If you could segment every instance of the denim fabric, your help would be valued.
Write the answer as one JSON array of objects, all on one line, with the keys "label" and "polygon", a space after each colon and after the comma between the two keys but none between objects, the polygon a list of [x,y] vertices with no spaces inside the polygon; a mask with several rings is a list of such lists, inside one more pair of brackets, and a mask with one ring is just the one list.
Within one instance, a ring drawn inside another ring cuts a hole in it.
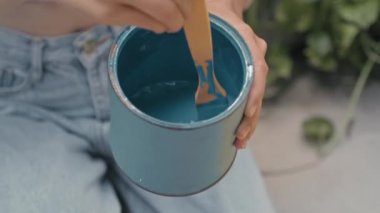
[{"label": "denim fabric", "polygon": [[219,183],[208,191],[193,196],[181,198],[169,198],[148,193],[136,187],[127,180],[122,178],[114,163],[109,147],[105,138],[109,128],[109,110],[107,66],[108,51],[119,30],[105,26],[99,26],[87,31],[60,37],[48,38],[37,38],[4,28],[0,28],[0,212],[13,213],[48,213],[129,212],[145,213],[154,212],[176,213],[181,212],[256,213],[269,213],[273,211],[257,167],[248,151],[239,152],[237,159],[229,174]]}]

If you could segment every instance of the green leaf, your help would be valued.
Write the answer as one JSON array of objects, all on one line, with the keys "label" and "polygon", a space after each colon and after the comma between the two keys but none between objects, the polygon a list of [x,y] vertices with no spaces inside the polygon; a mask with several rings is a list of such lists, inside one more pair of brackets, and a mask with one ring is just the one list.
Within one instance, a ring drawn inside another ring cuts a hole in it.
[{"label": "green leaf", "polygon": [[367,34],[363,34],[361,37],[361,43],[366,55],[374,61],[375,61],[378,63],[380,63],[380,41],[378,41],[374,40],[374,38]]},{"label": "green leaf", "polygon": [[338,18],[335,18],[332,22],[332,29],[334,40],[335,46],[337,47],[338,51],[337,51],[339,56],[341,57],[345,57],[347,55],[348,51],[357,37],[357,36],[360,32],[360,30],[358,26],[343,21]]},{"label": "green leaf", "polygon": [[335,57],[334,59],[333,50],[333,46],[331,38],[329,34],[325,32],[316,32],[309,35],[308,36],[306,41],[307,43],[307,47],[305,51],[306,57],[307,55],[308,60],[312,65],[325,71],[332,71],[336,68],[337,64]]},{"label": "green leaf", "polygon": [[316,13],[315,0],[281,0],[277,5],[275,13],[275,18],[282,26],[291,31],[304,32],[310,29],[314,25],[315,21]]},{"label": "green leaf", "polygon": [[293,62],[290,56],[289,56],[287,48],[283,45],[277,43],[269,46],[268,55],[267,59],[270,70],[269,74],[268,75],[268,85],[274,84],[277,80],[282,79],[288,79],[291,77],[293,66]]},{"label": "green leaf", "polygon": [[335,5],[335,9],[337,13],[341,18],[347,22],[352,23],[362,29],[367,29],[377,20],[379,12],[379,8],[380,2],[377,0],[355,0],[357,1],[349,0],[339,0]]},{"label": "green leaf", "polygon": [[271,99],[276,97],[284,91],[285,86],[292,76],[293,68],[293,61],[288,52],[288,48],[286,44],[279,41],[277,41],[269,45],[267,59],[270,71],[267,78],[267,86],[264,98],[266,100]]},{"label": "green leaf", "polygon": [[333,48],[332,44],[331,39],[328,33],[324,32],[317,32],[310,34],[307,38],[307,44],[309,48],[310,48],[322,57],[326,56],[330,53],[332,52],[332,48]]},{"label": "green leaf", "polygon": [[327,118],[317,116],[319,117],[314,117],[310,118],[303,122],[303,126],[302,124],[303,130],[304,138],[311,144],[318,146],[325,144],[331,139],[334,134],[334,128],[333,124],[331,120]]},{"label": "green leaf", "polygon": [[352,69],[356,70],[358,72],[363,65],[367,59],[367,58],[363,51],[362,42],[361,44],[359,37],[351,46],[349,50],[347,52],[344,58],[344,61],[346,61],[350,63],[350,66],[352,66]]}]

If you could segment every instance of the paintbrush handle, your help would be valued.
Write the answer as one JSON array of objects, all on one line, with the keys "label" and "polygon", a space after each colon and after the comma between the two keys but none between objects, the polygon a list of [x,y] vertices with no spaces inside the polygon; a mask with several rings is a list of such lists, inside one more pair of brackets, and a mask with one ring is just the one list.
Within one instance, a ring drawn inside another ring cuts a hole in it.
[{"label": "paintbrush handle", "polygon": [[226,92],[217,80],[214,73],[213,62],[213,49],[212,42],[211,25],[205,0],[193,0],[193,10],[191,16],[187,18],[184,25],[184,29],[190,51],[196,67],[198,72],[199,84],[195,96],[195,100],[197,104],[205,104],[210,102],[218,98],[218,95],[227,96]]},{"label": "paintbrush handle", "polygon": [[[191,53],[192,57],[196,64],[204,66],[207,66],[207,62],[213,60],[213,52],[211,32],[210,22],[207,8],[205,0],[193,0],[193,6],[192,15],[185,20],[184,28],[187,40]],[[202,70],[207,71],[207,68]]]}]

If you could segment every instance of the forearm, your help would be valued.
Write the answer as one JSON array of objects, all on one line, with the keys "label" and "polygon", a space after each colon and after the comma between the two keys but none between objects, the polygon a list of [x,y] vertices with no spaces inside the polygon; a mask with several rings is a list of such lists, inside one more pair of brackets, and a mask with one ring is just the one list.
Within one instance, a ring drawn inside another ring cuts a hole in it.
[{"label": "forearm", "polygon": [[27,0],[0,0],[0,13],[7,10],[17,6],[21,4]]},{"label": "forearm", "polygon": [[223,4],[231,8],[237,15],[241,17],[243,13],[243,11],[249,7],[252,1],[253,0],[207,0],[208,4]]}]

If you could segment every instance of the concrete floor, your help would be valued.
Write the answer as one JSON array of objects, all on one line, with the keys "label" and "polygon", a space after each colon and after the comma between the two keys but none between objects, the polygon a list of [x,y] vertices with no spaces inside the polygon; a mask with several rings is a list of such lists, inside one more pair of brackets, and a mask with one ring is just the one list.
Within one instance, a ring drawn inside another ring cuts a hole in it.
[{"label": "concrete floor", "polygon": [[259,126],[251,142],[251,148],[263,172],[268,189],[278,213],[380,213],[380,82],[369,84],[361,98],[361,102],[356,114],[355,124],[350,135],[342,141],[332,154],[321,162],[314,168],[293,174],[281,175],[269,175],[275,170],[289,168],[311,162],[319,162],[315,150],[302,141],[301,123],[312,115],[324,115],[333,119],[336,125],[341,118],[347,103],[352,87],[344,89],[326,89],[319,87],[310,77],[304,77],[299,79],[289,91],[275,104],[264,105],[264,112]]}]

